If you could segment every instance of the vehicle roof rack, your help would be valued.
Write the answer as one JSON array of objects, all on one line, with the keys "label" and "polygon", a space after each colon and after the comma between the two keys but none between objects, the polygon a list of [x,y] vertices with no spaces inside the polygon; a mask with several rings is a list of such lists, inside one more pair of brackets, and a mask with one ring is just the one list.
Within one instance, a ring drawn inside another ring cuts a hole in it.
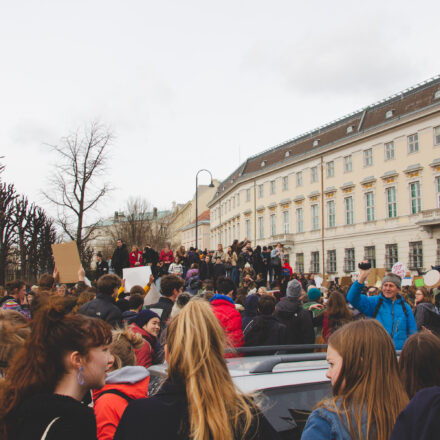
[{"label": "vehicle roof rack", "polygon": [[285,363],[296,362],[308,361],[321,360],[326,360],[326,355],[325,351],[320,353],[303,353],[297,354],[279,355],[275,355],[268,359],[263,361],[256,366],[250,370],[250,373],[268,373],[272,372],[274,367],[279,364]]},{"label": "vehicle roof rack", "polygon": [[261,346],[243,347],[231,348],[224,351],[230,353],[248,353],[271,352],[276,352],[280,351],[287,352],[297,352],[312,351],[316,349],[327,349],[327,344],[296,344],[292,345],[279,345]]}]

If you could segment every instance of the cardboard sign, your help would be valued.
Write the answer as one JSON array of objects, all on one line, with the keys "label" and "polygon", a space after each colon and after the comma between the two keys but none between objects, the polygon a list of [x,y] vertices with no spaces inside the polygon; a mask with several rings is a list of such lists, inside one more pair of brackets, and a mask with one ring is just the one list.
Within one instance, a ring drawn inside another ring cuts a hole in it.
[{"label": "cardboard sign", "polygon": [[56,269],[58,270],[60,283],[78,283],[78,272],[81,266],[77,245],[75,241],[64,243],[52,244],[52,250]]},{"label": "cardboard sign", "polygon": [[371,286],[375,286],[376,285],[377,273],[377,269],[375,268],[371,268],[368,275],[367,281],[367,285]]},{"label": "cardboard sign", "polygon": [[413,278],[414,282],[414,285],[417,287],[423,287],[424,285],[424,281],[422,276],[418,276]]},{"label": "cardboard sign", "polygon": [[143,288],[148,283],[151,272],[151,266],[141,266],[133,268],[123,268],[123,277],[125,280],[125,292],[129,292],[134,285],[139,285]]},{"label": "cardboard sign", "polygon": [[396,262],[393,266],[391,272],[401,277],[402,278],[404,278],[407,272],[407,268],[404,263],[400,262]]},{"label": "cardboard sign", "polygon": [[340,278],[340,286],[342,287],[346,286],[350,286],[352,283],[352,277],[350,276],[344,276]]},{"label": "cardboard sign", "polygon": [[376,273],[378,280],[382,281],[386,274],[386,269],[384,268],[376,268]]}]

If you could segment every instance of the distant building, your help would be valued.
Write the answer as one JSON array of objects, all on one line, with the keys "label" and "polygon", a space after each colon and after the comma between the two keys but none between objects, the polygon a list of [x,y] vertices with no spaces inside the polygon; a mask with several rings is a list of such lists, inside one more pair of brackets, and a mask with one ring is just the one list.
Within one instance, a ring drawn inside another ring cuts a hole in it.
[{"label": "distant building", "polygon": [[[198,240],[199,244],[198,248],[203,250],[206,249],[210,250],[210,212],[207,208],[198,218]],[[195,222],[190,224],[189,224],[181,229],[182,239],[181,243],[187,250],[191,247],[195,247]]]},{"label": "distant building", "polygon": [[375,266],[390,269],[395,262],[402,261],[414,272],[430,269],[430,265],[438,264],[440,253],[440,76],[432,79],[249,158],[226,179],[220,185],[208,206],[211,211],[211,248],[221,242],[225,247],[235,239],[251,238],[253,245],[283,243],[286,247],[292,265],[296,271],[342,275],[355,271],[359,260],[366,258]]}]

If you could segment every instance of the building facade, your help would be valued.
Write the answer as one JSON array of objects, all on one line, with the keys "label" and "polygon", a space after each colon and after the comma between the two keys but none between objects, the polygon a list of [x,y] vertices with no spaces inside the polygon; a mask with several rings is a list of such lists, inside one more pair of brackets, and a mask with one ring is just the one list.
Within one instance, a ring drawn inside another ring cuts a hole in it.
[{"label": "building facade", "polygon": [[440,76],[393,96],[248,159],[223,182],[209,204],[211,211],[211,248],[218,243],[229,244],[235,239],[251,239],[254,244],[266,245],[281,242],[286,247],[292,267],[297,271],[343,275],[357,270],[357,262],[365,258],[369,259],[374,267],[391,268],[396,261],[404,262],[415,273],[428,269],[439,262],[440,246]]}]

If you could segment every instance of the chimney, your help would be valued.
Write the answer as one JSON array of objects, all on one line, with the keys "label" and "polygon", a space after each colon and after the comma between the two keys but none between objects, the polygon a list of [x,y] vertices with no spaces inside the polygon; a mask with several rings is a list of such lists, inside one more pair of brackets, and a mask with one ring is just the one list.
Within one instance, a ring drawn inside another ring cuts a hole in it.
[{"label": "chimney", "polygon": [[119,220],[119,216],[118,211],[115,211],[114,214],[114,221],[116,224]]}]

